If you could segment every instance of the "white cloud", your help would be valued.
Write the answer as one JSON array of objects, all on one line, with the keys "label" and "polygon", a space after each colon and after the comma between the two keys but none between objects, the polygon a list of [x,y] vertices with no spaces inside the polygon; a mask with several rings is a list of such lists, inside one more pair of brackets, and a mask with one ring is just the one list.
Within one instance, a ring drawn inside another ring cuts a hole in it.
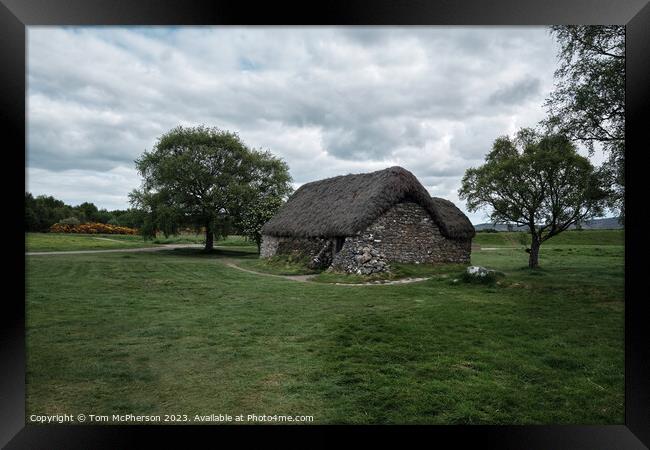
[{"label": "white cloud", "polygon": [[[89,201],[110,209],[128,207],[127,194],[140,183],[133,162],[144,150],[152,148],[158,136],[179,124],[192,125],[205,124],[235,131],[251,146],[267,149],[287,160],[296,186],[315,179],[400,165],[415,173],[432,194],[448,198],[464,209],[456,194],[466,168],[479,164],[496,137],[536,123],[544,117],[543,100],[552,87],[556,47],[545,27],[195,27],[173,28],[147,27],[28,27],[28,132],[27,189],[35,194],[49,194],[70,203]],[[482,220],[482,213],[470,215],[473,220]]]},{"label": "white cloud", "polygon": [[71,205],[77,205],[90,200],[99,207],[111,210],[116,209],[125,209],[128,203],[129,188],[139,185],[139,176],[134,168],[122,166],[117,166],[105,172],[87,170],[73,169],[58,171],[39,168],[28,168],[26,175],[29,191],[35,194],[42,194],[53,195]]}]

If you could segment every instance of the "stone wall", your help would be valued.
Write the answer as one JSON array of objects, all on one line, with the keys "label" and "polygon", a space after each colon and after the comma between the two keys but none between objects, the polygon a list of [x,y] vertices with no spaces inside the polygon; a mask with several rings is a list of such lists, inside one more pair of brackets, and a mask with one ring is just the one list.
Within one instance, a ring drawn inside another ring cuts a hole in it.
[{"label": "stone wall", "polygon": [[311,267],[327,267],[331,264],[332,258],[331,247],[332,243],[329,239],[317,238],[301,238],[279,237],[263,235],[260,249],[260,258],[267,258],[278,255],[283,255],[308,258],[311,260]]},{"label": "stone wall", "polygon": [[261,247],[261,258],[279,255],[290,255],[308,257],[311,261],[312,267],[326,267],[351,273],[366,274],[390,270],[390,261],[409,263],[469,263],[471,251],[471,239],[460,241],[449,239],[442,235],[438,227],[424,208],[413,202],[398,203],[380,217],[365,230],[354,235],[346,237],[343,246],[339,252],[334,255],[332,250],[335,246],[335,239],[315,238],[296,238],[263,236]]},{"label": "stone wall", "polygon": [[458,241],[449,239],[442,235],[438,227],[424,208],[412,201],[395,205],[366,229],[354,236],[347,237],[344,246],[335,257],[332,265],[333,269],[356,273],[365,273],[366,269],[359,262],[367,258],[359,258],[364,254],[372,253],[372,249],[380,256],[374,259],[410,263],[466,263],[470,262],[471,246],[471,240]]},{"label": "stone wall", "polygon": [[260,247],[260,258],[268,258],[276,255],[280,238],[273,236],[267,235],[263,235]]}]

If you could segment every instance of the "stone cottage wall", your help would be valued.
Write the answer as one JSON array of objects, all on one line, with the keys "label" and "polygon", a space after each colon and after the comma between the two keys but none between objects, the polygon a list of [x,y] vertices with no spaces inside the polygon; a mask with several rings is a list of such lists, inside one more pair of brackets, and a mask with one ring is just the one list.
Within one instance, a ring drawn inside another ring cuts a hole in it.
[{"label": "stone cottage wall", "polygon": [[303,238],[281,237],[263,235],[260,250],[260,258],[267,258],[278,255],[288,255],[308,258],[313,261],[318,255],[318,260],[313,263],[314,267],[328,267],[331,263],[332,259],[331,252],[331,241],[327,239],[317,238]]},{"label": "stone cottage wall", "polygon": [[260,246],[260,258],[268,258],[276,255],[279,242],[280,238],[273,236],[267,235],[263,235]]},{"label": "stone cottage wall", "polygon": [[[364,231],[346,238],[344,246],[334,258],[332,265],[333,269],[356,273],[373,273],[374,261],[379,268],[382,260],[410,263],[466,263],[470,262],[471,246],[471,239],[460,241],[449,239],[442,235],[438,227],[424,208],[413,202],[398,203],[381,216]],[[371,259],[366,258],[370,255]]]}]

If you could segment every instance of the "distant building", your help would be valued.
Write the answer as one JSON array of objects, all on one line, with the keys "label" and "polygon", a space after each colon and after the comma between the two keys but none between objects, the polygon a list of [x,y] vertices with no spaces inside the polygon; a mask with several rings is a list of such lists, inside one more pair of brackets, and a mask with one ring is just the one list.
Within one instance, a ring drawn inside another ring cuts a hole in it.
[{"label": "distant building", "polygon": [[298,189],[278,212],[262,229],[261,258],[292,254],[310,259],[313,266],[328,267],[352,273],[368,274],[385,270],[390,261],[410,263],[466,263],[470,261],[471,243],[475,230],[468,218],[451,202],[441,198],[432,197],[412,173],[400,167],[392,167],[371,173],[339,176],[305,184]]}]

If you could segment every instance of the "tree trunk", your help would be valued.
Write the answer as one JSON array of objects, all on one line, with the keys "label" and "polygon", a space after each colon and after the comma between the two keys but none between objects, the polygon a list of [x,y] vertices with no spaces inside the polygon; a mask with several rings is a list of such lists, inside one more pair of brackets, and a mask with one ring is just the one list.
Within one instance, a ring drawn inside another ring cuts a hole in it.
[{"label": "tree trunk", "polygon": [[533,234],[531,245],[529,259],[529,268],[534,269],[539,267],[539,263],[538,261],[539,255],[539,251],[541,243],[539,237]]},{"label": "tree trunk", "polygon": [[211,223],[207,223],[205,227],[206,229],[206,235],[204,251],[209,252],[213,250],[214,238],[214,233],[211,226]]}]

